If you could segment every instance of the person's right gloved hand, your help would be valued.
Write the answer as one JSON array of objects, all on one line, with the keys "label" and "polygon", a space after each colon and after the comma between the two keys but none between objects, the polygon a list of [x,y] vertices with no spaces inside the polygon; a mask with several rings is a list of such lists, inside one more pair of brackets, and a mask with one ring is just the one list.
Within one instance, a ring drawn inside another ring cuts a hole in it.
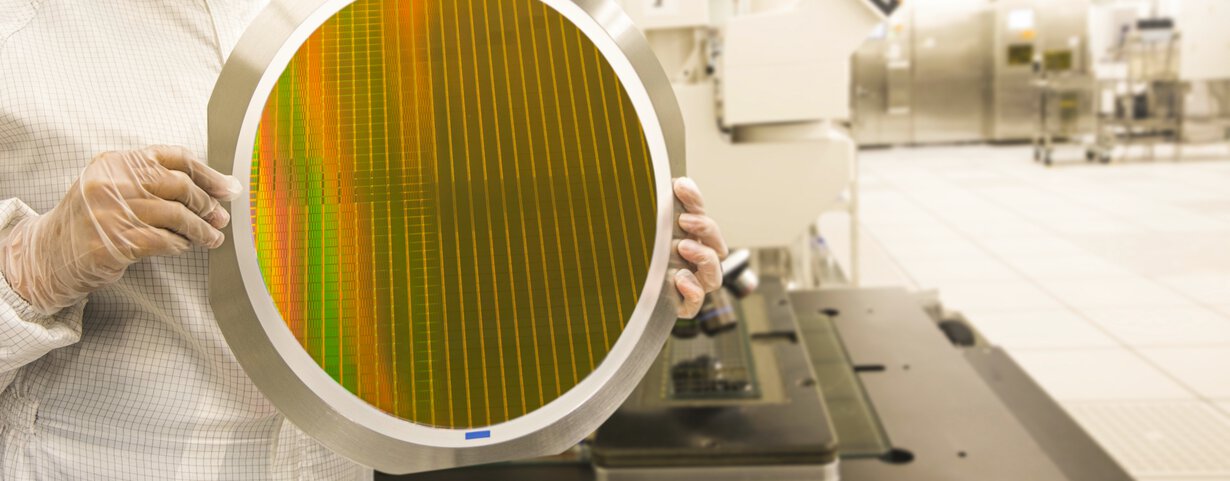
[{"label": "person's right gloved hand", "polygon": [[56,207],[42,216],[25,219],[13,227],[0,243],[0,268],[11,287],[38,311],[49,316],[81,300],[92,291],[119,280],[129,266],[145,257],[181,254],[194,246],[217,248],[225,238],[219,230],[230,221],[230,216],[217,200],[232,200],[242,192],[241,184],[234,178],[224,175],[199,162],[189,150],[180,147],[156,146],[139,150],[99,154],[92,160]]}]

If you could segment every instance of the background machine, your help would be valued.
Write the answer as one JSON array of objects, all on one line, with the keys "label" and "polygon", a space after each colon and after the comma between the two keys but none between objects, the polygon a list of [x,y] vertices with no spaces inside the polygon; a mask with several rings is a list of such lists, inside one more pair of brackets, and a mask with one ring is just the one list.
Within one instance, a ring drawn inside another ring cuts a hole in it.
[{"label": "background machine", "polygon": [[1178,158],[1183,144],[1223,143],[1230,138],[1230,65],[1221,60],[1230,44],[1230,33],[1221,27],[1230,4],[1214,0],[910,0],[870,34],[853,55],[853,135],[861,146],[919,145],[988,142],[1000,144],[1035,142],[1035,160],[1048,162],[1055,147],[1082,146],[1087,161],[1123,158],[1131,146],[1147,147],[1150,155],[1155,144],[1170,144]]},{"label": "background machine", "polygon": [[404,479],[769,480],[1126,480],[1131,478],[1000,349],[986,345],[972,329],[901,289],[861,289],[834,264],[816,225],[824,212],[856,210],[856,145],[849,135],[852,56],[868,35],[898,8],[898,0],[623,0],[624,7],[647,36],[671,79],[684,114],[688,141],[688,173],[704,188],[709,210],[737,251],[725,262],[726,288],[711,297],[695,323],[681,322],[651,371],[621,409],[587,442],[561,457],[410,476]]}]

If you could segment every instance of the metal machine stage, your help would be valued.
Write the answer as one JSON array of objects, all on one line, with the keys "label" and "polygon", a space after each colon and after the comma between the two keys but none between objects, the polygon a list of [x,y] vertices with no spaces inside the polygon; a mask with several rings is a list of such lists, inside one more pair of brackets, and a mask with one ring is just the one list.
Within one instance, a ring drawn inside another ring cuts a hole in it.
[{"label": "metal machine stage", "polygon": [[1072,419],[999,348],[980,346],[955,346],[912,296],[902,289],[834,289],[788,292],[778,279],[765,277],[758,291],[738,302],[744,327],[723,336],[740,336],[748,342],[756,396],[679,397],[671,385],[671,353],[666,351],[627,403],[582,447],[560,458],[493,465],[399,477],[377,475],[385,480],[644,480],[657,479],[892,480],[1107,481],[1132,479]]}]

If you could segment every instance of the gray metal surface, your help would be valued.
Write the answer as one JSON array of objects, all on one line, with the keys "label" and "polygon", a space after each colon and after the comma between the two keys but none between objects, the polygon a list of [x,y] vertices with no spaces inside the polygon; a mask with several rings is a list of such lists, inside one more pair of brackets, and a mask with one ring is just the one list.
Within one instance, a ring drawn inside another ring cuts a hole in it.
[{"label": "gray metal surface", "polygon": [[757,472],[756,466],[795,465],[823,466],[834,462],[836,443],[806,352],[799,343],[798,326],[786,292],[779,279],[765,278],[757,292],[745,298],[741,304],[741,319],[749,325],[757,367],[764,368],[762,399],[758,401],[722,399],[673,402],[663,394],[652,372],[623,407],[600,428],[594,441],[593,456],[596,465],[614,471],[619,468],[638,470],[645,468],[700,468],[716,466],[742,466],[750,472]]},{"label": "gray metal surface", "polygon": [[745,467],[702,467],[695,469],[661,468],[627,469],[616,472],[593,468],[587,463],[506,463],[402,476],[396,476],[376,473],[375,481],[592,481],[688,481],[835,481],[839,479],[837,465],[762,466],[749,469]]},{"label": "gray metal surface", "polygon": [[1024,427],[1030,432],[1050,458],[1071,480],[1090,481],[1129,481],[1133,479],[1110,455],[1090,437],[1061,406],[1047,395],[1001,348],[974,348],[965,350],[964,354],[969,363],[1012,412]]},{"label": "gray metal surface", "polygon": [[[836,328],[849,352],[850,369],[856,369],[893,446],[910,451],[914,457],[909,463],[891,463],[877,457],[843,456],[837,466],[841,479],[849,481],[988,481],[1128,481],[1128,477],[1086,433],[1000,349],[955,349],[909,294],[899,289],[793,291],[786,302],[760,304],[758,309],[792,309],[801,328],[802,340],[817,337],[811,331]],[[447,481],[465,479],[549,480],[590,480],[599,476],[580,458],[570,465],[514,463],[387,479],[422,481]],[[672,479],[682,472],[662,466],[629,471],[643,479]],[[764,466],[742,466],[725,470],[723,475],[742,476],[735,479],[766,479]],[[646,449],[654,447],[656,431],[646,430],[639,435]],[[717,424],[726,418],[693,418],[698,425]]]},{"label": "gray metal surface", "polygon": [[[801,303],[809,309],[794,309],[800,328],[801,341],[808,351],[838,440],[839,455],[844,459],[855,457],[878,457],[887,453],[892,447],[870,399],[864,390],[835,325],[825,312],[810,309],[812,303],[805,300]],[[813,291],[798,291],[791,294],[792,301],[796,298],[813,296]]]},{"label": "gray metal surface", "polygon": [[[659,200],[658,227],[649,279],[663,284],[648,286],[624,334],[598,369],[565,395],[541,409],[494,427],[515,435],[465,444],[462,430],[443,430],[416,425],[376,410],[337,384],[303,351],[283,323],[262,283],[251,240],[246,197],[228,205],[237,220],[225,229],[226,243],[211,254],[210,299],[222,332],[248,376],[289,420],[330,448],[357,461],[390,472],[410,472],[558,453],[578,443],[614,411],[638,383],[667,337],[674,320],[673,289],[666,274],[669,263],[677,262],[670,250],[671,239],[678,234],[670,178],[683,174],[684,144],[682,119],[669,82],[644,38],[612,0],[542,0],[558,10],[571,9],[583,31],[612,47],[602,51],[616,64],[622,59],[626,68],[619,74],[644,121],[660,125],[660,132],[645,126],[653,155]],[[218,170],[248,182],[254,129],[273,83],[302,41],[337,11],[349,4],[349,0],[280,0],[270,5],[244,33],[222,72],[209,105],[209,163]]]},{"label": "gray metal surface", "polygon": [[410,475],[391,475],[377,472],[374,481],[593,481],[597,478],[594,470],[588,463],[503,463],[429,472]]},{"label": "gray metal surface", "polygon": [[876,459],[842,459],[841,479],[864,481],[894,479],[925,481],[995,480],[1000,481],[1057,481],[1069,479],[981,377],[903,289],[824,290],[792,296],[797,311],[837,310],[832,318],[855,366],[882,366],[884,370],[860,372],[860,378],[894,447],[913,453],[912,462],[896,464]]},{"label": "gray metal surface", "polygon": [[839,478],[837,462],[823,465],[792,465],[788,464],[761,466],[750,469],[745,466],[704,466],[677,468],[629,468],[609,470],[600,468],[595,469],[596,481],[659,481],[663,480],[682,481],[837,481]]}]

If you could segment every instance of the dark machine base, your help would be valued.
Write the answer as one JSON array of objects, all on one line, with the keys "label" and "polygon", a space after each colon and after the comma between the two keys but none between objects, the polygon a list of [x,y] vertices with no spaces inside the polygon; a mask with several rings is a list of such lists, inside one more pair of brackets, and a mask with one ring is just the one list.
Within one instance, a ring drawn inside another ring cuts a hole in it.
[{"label": "dark machine base", "polygon": [[909,294],[900,289],[847,289],[791,293],[791,298],[802,327],[829,321],[839,334],[892,448],[883,457],[842,459],[841,474],[844,480],[916,480],[1125,481],[1133,479],[1000,349],[988,347],[957,348]]},{"label": "dark machine base", "polygon": [[[835,453],[839,458],[820,479],[832,479],[831,472],[849,481],[909,480],[914,481],[1131,481],[1131,477],[1001,350],[986,346],[956,347],[911,295],[900,289],[846,289],[786,292],[777,281],[766,279],[759,292],[763,302],[745,303],[740,308],[762,309],[761,317],[771,320],[771,332],[750,330],[753,339],[785,341],[775,346],[785,386],[799,386],[804,377],[793,352],[806,351],[811,375],[824,392],[823,401],[814,403],[815,412],[801,417],[798,410],[780,409],[774,417],[771,403],[748,406],[748,416],[735,420],[742,407],[732,406],[709,422],[676,406],[657,409],[635,396],[603,429],[606,433],[568,460],[511,463],[397,477],[377,475],[381,480],[574,480],[617,479],[621,468],[624,479],[676,479],[680,473],[704,473],[708,467],[722,466],[723,477],[741,469],[745,479],[756,479],[778,467],[819,466],[831,460],[822,453]],[[741,430],[769,437],[774,430],[808,448],[773,453],[751,439],[728,438],[728,444],[712,440]],[[705,450],[725,446],[724,457],[704,457]],[[695,425],[694,437],[682,431],[666,436],[663,432]],[[788,343],[799,343],[804,349],[790,349]],[[827,442],[835,436],[835,449]]]},{"label": "dark machine base", "polygon": [[751,361],[728,359],[724,361],[754,365],[759,395],[749,399],[728,399],[721,397],[675,399],[669,393],[667,357],[663,355],[625,404],[596,432],[591,457],[602,481],[636,481],[667,477],[671,479],[715,481],[730,480],[825,481],[836,480],[836,442],[807,350],[799,341],[799,327],[783,286],[775,279],[766,279],[757,291],[740,301],[737,311],[744,329],[717,335],[748,337]]}]

